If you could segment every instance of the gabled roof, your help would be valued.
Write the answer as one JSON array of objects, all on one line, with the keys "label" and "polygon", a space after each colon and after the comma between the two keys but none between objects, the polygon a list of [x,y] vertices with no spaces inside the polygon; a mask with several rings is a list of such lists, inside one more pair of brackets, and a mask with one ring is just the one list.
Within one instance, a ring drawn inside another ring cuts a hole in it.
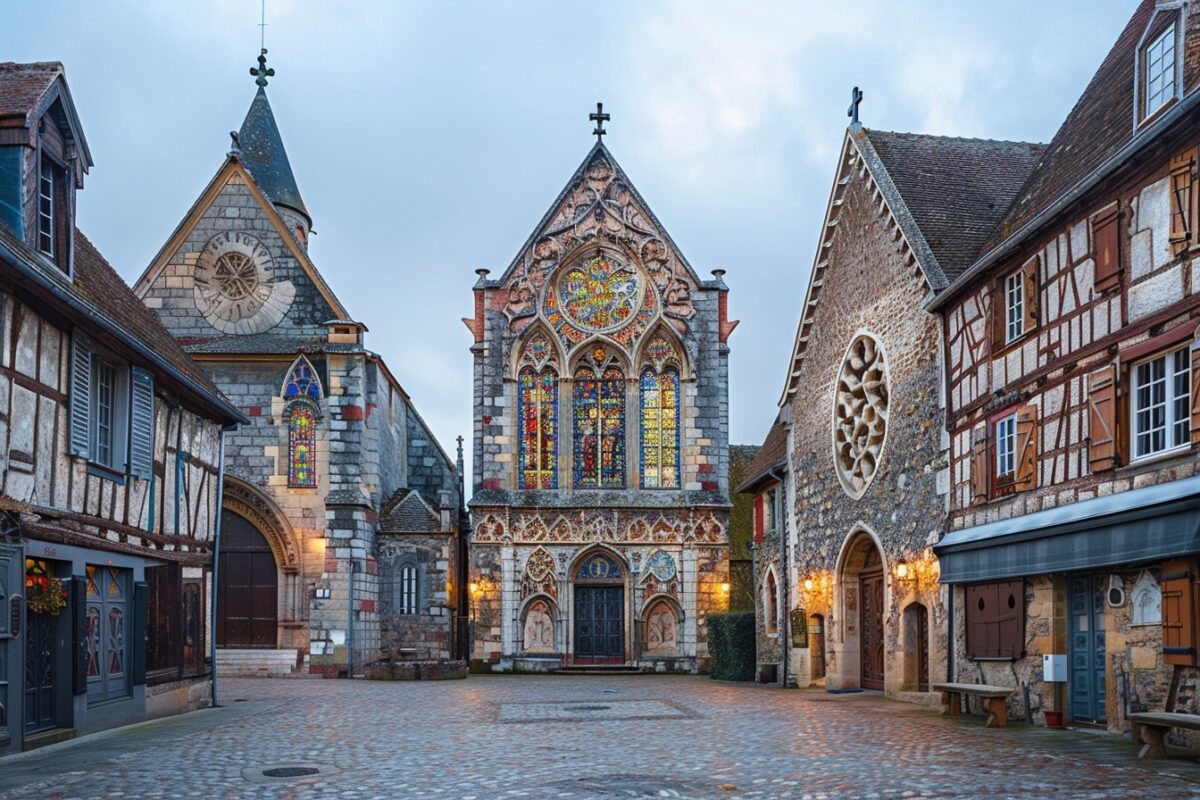
[{"label": "gabled roof", "polygon": [[418,491],[406,488],[398,489],[381,508],[379,527],[380,532],[396,532],[409,533],[436,532],[440,530],[440,517],[424,500]]},{"label": "gabled roof", "polygon": [[864,130],[947,280],[952,280],[969,267],[983,242],[994,229],[1039,161],[1045,149],[1043,144]]},{"label": "gabled roof", "polygon": [[311,223],[311,219],[301,196],[276,122],[264,88],[260,85],[238,133],[238,145],[241,151],[241,159],[267,197],[274,203],[288,207],[304,215]]},{"label": "gabled roof", "polygon": [[753,492],[769,477],[769,473],[786,471],[787,459],[787,425],[778,417],[773,424],[754,459],[745,471],[745,476],[741,484],[735,488],[734,493]]},{"label": "gabled roof", "polygon": [[68,134],[74,141],[81,157],[82,170],[86,172],[94,163],[76,110],[67,85],[62,62],[36,62],[28,63],[0,62],[0,119],[17,117],[23,121],[21,127],[31,128],[38,117],[57,99],[61,99]]},{"label": "gabled roof", "polygon": [[[568,180],[503,273],[499,283],[506,281],[520,264],[523,256],[539,238],[557,232],[546,229],[564,203],[585,177],[589,169],[596,160],[605,159],[615,172],[615,181],[627,189],[655,229],[654,233],[663,239],[687,271],[689,277],[698,285],[702,282],[686,258],[618,162],[601,140],[598,140]],[[576,208],[573,222],[594,211],[593,205]]]}]

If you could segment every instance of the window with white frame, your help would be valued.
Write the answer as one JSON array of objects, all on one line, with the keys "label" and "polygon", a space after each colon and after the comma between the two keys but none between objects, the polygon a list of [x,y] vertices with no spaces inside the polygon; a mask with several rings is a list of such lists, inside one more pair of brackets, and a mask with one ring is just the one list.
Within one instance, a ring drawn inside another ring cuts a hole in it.
[{"label": "window with white frame", "polygon": [[55,167],[48,161],[44,160],[41,165],[38,190],[38,250],[52,257],[55,255],[55,196],[56,182]]},{"label": "window with white frame", "polygon": [[1187,347],[1133,366],[1132,417],[1133,456],[1137,459],[1168,451],[1188,444],[1190,440],[1190,355]]},{"label": "window with white frame", "polygon": [[1175,24],[1168,27],[1146,47],[1144,52],[1145,70],[1145,116],[1151,115],[1175,96],[1176,47]]},{"label": "window with white frame", "polygon": [[1016,438],[1016,414],[1013,413],[998,420],[995,424],[995,448],[996,474],[997,478],[1012,477],[1015,472]]},{"label": "window with white frame", "polygon": [[1006,343],[1014,341],[1022,336],[1024,332],[1025,301],[1024,294],[1024,272],[1018,271],[1008,276],[1005,282],[1005,339]]},{"label": "window with white frame", "polygon": [[401,567],[399,575],[399,595],[397,605],[397,613],[404,615],[415,615],[418,609],[417,590],[417,571],[415,566],[411,564],[406,564]]}]

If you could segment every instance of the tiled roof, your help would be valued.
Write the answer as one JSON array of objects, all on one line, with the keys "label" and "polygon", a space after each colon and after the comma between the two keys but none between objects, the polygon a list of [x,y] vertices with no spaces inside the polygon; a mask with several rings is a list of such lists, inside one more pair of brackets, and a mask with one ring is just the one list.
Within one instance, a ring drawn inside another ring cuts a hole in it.
[{"label": "tiled roof", "polygon": [[419,492],[405,488],[397,490],[382,507],[380,516],[379,529],[385,532],[403,532],[407,533],[434,532],[440,530],[440,518],[423,500]]},{"label": "tiled roof", "polygon": [[75,230],[75,283],[79,291],[119,324],[151,347],[174,367],[218,398],[224,399],[220,391],[212,382],[207,373],[186,354],[154,313],[139,300],[132,290],[86,237],[80,231]]},{"label": "tiled roof", "polygon": [[769,431],[767,436],[753,461],[746,470],[744,479],[739,487],[735,487],[735,494],[751,490],[771,471],[787,460],[787,429],[785,423],[777,418]]},{"label": "tiled roof", "polygon": [[56,78],[64,74],[63,65],[59,62],[42,62],[26,63],[0,62],[0,116],[25,115],[34,108]]},{"label": "tiled roof", "polygon": [[273,203],[289,207],[309,216],[295,179],[283,142],[264,88],[260,86],[239,131],[238,139],[242,162],[252,174],[257,184]]},{"label": "tiled roof", "polygon": [[978,255],[982,256],[1017,231],[1112,156],[1133,138],[1133,103],[1134,57],[1137,44],[1155,8],[1155,0],[1142,0],[1138,7],[1079,99],[1051,141],[1043,157],[1026,182],[1017,198],[992,234],[982,245]]},{"label": "tiled roof", "polygon": [[983,243],[994,229],[1043,154],[1045,145],[1020,142],[935,136],[872,130],[864,130],[947,279],[952,280],[970,266]]}]

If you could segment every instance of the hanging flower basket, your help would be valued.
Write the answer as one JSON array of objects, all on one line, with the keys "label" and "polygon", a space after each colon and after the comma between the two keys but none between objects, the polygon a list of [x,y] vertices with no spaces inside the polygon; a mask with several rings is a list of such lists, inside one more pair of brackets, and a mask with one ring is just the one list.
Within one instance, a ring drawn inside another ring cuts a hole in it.
[{"label": "hanging flower basket", "polygon": [[68,593],[60,579],[39,577],[26,579],[26,607],[31,613],[57,616],[67,605]]}]

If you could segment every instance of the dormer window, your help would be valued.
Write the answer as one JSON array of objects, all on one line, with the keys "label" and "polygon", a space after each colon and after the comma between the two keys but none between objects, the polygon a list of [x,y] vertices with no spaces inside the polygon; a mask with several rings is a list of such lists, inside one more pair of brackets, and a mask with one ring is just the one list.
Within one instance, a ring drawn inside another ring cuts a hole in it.
[{"label": "dormer window", "polygon": [[47,159],[43,159],[39,178],[38,205],[38,250],[50,257],[55,258],[56,218],[57,186],[58,182],[55,166]]},{"label": "dormer window", "polygon": [[1145,97],[1144,116],[1149,117],[1175,97],[1176,85],[1176,28],[1173,22],[1152,40],[1144,49],[1144,75]]}]

